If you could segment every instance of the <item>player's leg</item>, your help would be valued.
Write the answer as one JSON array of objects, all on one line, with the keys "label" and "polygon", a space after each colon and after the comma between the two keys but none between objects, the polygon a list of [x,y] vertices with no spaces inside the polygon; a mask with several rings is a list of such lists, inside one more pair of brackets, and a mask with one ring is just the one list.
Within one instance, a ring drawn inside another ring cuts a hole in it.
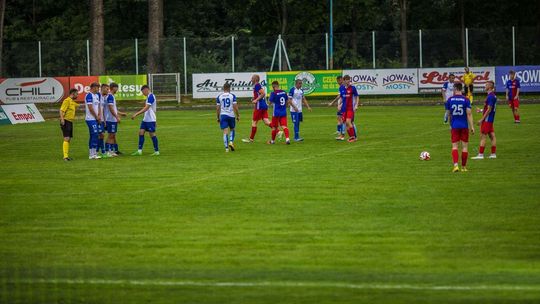
[{"label": "player's leg", "polygon": [[516,123],[520,123],[519,106],[518,102],[516,99],[514,102],[513,111],[515,122]]},{"label": "player's leg", "polygon": [[468,171],[466,167],[468,158],[468,139],[467,141],[463,141],[462,139],[462,153],[461,158],[462,164],[461,162],[462,168],[461,166],[461,171],[464,172]]},{"label": "player's leg", "polygon": [[235,133],[236,121],[234,117],[227,117],[228,122],[229,136],[229,141],[228,146],[231,151],[235,151],[234,141],[235,135]]},{"label": "player's leg", "polygon": [[355,141],[356,140],[354,128],[352,121],[354,116],[354,113],[349,111],[346,114],[346,120],[347,132],[349,136],[349,142]]},{"label": "player's leg", "polygon": [[72,123],[69,121],[65,121],[63,126],[62,124],[61,127],[63,134],[63,144],[62,148],[63,152],[63,160],[65,161],[69,161],[73,160],[69,157],[69,151],[70,141],[73,135],[72,134]]},{"label": "player's leg", "polygon": [[491,159],[495,159],[496,157],[496,137],[494,132],[492,132],[488,134],[490,138],[491,144],[491,153],[489,157]]},{"label": "player's leg", "polygon": [[143,121],[144,122],[141,122],[140,128],[138,134],[138,150],[135,152],[130,155],[136,156],[138,156],[142,155],[142,152],[145,140],[145,133],[147,129],[147,123]]},{"label": "player's leg", "polygon": [[285,135],[286,140],[286,144],[290,144],[290,135],[287,122],[287,116],[284,116],[279,118],[279,124],[282,128]]},{"label": "player's leg", "polygon": [[152,156],[156,156],[160,155],[158,143],[158,139],[156,133],[156,124],[155,122],[151,122],[149,128],[149,134],[152,140],[153,145],[154,149],[154,154],[153,152]]},{"label": "player's leg", "polygon": [[251,132],[250,137],[246,139],[242,139],[242,141],[246,143],[250,143],[254,141],[254,138],[256,134],[257,130],[257,124],[260,119],[261,119],[260,116],[261,116],[259,110],[254,109],[251,126]]},{"label": "player's leg", "polygon": [[275,139],[277,135],[278,132],[279,122],[278,118],[275,116],[272,117],[271,128],[271,140],[267,142],[270,144],[274,144],[275,143]]},{"label": "player's leg", "polygon": [[104,145],[105,139],[104,141],[105,123],[103,122],[99,122],[98,125],[98,151],[100,151],[103,156],[105,153],[105,143]]},{"label": "player's leg", "polygon": [[451,135],[452,149],[451,151],[453,167],[452,172],[458,172],[459,170],[459,151],[458,153],[460,135],[459,133],[459,129],[451,129]]},{"label": "player's leg", "polygon": [[486,134],[481,131],[480,138],[479,150],[479,154],[477,156],[470,158],[474,160],[484,159],[484,153],[486,141]]},{"label": "player's leg", "polygon": [[225,152],[229,152],[229,128],[227,127],[222,129],[223,131],[223,141],[225,149]]}]

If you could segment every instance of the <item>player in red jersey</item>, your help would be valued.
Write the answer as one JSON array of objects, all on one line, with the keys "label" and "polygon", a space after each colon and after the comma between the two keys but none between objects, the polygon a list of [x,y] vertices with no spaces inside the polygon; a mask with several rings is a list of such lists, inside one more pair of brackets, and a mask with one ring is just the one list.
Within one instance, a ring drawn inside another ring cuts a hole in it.
[{"label": "player in red jersey", "polygon": [[466,167],[468,156],[468,151],[469,131],[474,135],[474,128],[472,116],[470,100],[466,97],[462,95],[463,83],[456,83],[454,86],[454,95],[448,99],[445,105],[450,120],[451,128],[452,154],[453,166],[452,172],[459,172],[460,170],[458,165],[459,155],[458,149],[460,141],[462,146],[462,166],[461,171],[463,172],[468,171]]},{"label": "player in red jersey", "polygon": [[265,99],[265,91],[260,82],[260,76],[256,74],[252,76],[251,80],[254,85],[252,103],[254,104],[254,108],[252,124],[251,134],[248,139],[242,139],[242,141],[248,143],[253,143],[255,135],[257,131],[257,127],[258,121],[263,120],[264,124],[270,127],[272,126],[268,118],[268,106]]},{"label": "player in red jersey", "polygon": [[341,110],[343,114],[343,118],[342,118],[346,125],[347,131],[349,137],[348,141],[352,142],[356,141],[356,131],[353,124],[355,111],[357,110],[358,104],[358,94],[357,90],[355,86],[351,85],[351,78],[348,74],[343,77],[344,83],[339,90],[342,101],[342,106]]},{"label": "player in red jersey", "polygon": [[487,81],[485,87],[486,91],[488,94],[485,103],[483,111],[483,115],[478,124],[481,128],[480,142],[479,153],[476,157],[472,157],[471,159],[484,159],[484,153],[486,141],[486,137],[489,136],[491,143],[491,155],[488,157],[491,159],[496,159],[496,139],[493,124],[496,111],[496,107],[497,99],[494,91],[495,85],[493,81]]},{"label": "player in red jersey", "polygon": [[520,123],[519,106],[520,81],[516,77],[515,71],[511,70],[509,73],[509,78],[505,84],[506,88],[506,98],[513,113],[515,123]]}]

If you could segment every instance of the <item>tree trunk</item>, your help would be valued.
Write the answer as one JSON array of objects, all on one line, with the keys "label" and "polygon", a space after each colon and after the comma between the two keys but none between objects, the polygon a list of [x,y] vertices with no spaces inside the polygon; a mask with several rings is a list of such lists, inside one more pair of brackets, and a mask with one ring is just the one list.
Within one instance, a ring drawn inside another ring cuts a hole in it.
[{"label": "tree trunk", "polygon": [[[288,24],[287,2],[286,0],[282,0],[281,3],[281,33],[282,37],[286,33]],[[282,70],[287,70],[288,66],[285,58],[283,58],[282,63]],[[283,40],[283,45],[285,45],[285,40]]]},{"label": "tree trunk", "polygon": [[351,19],[352,17],[351,24],[351,28],[352,32],[351,41],[352,59],[357,57],[358,55],[358,39],[357,35],[358,31],[357,29],[358,25],[357,16],[357,11],[358,10],[354,9],[351,12]]},{"label": "tree trunk", "polygon": [[460,18],[461,36],[462,52],[462,56],[464,64],[465,66],[466,64],[466,55],[467,57],[466,51],[465,30],[465,23],[464,0],[459,0]]},{"label": "tree trunk", "polygon": [[91,73],[93,75],[99,75],[105,73],[104,53],[104,21],[103,4],[103,0],[90,0],[91,12],[91,57],[90,61]]},{"label": "tree trunk", "polygon": [[148,0],[149,7],[148,22],[148,72],[151,73],[158,73],[163,71],[161,56],[161,40],[163,37],[164,30],[163,23],[163,0]]},{"label": "tree trunk", "polygon": [[407,25],[408,2],[407,0],[401,0],[399,1],[400,7],[400,13],[401,27],[400,31],[401,51],[401,57],[402,67],[408,67],[408,48]]},{"label": "tree trunk", "polygon": [[0,75],[2,76],[4,75],[3,70],[3,43],[4,39],[3,35],[4,29],[4,19],[6,3],[6,0],[0,0]]}]

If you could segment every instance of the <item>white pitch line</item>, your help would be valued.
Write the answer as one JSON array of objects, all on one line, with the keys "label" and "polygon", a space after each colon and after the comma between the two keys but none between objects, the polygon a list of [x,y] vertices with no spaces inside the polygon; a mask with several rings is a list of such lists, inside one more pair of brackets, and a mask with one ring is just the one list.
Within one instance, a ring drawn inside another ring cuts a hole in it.
[{"label": "white pitch line", "polygon": [[270,281],[248,282],[230,282],[208,281],[175,281],[153,280],[119,280],[97,279],[21,279],[17,280],[8,280],[9,283],[36,284],[60,284],[83,285],[123,285],[146,286],[177,286],[200,287],[255,287],[300,288],[336,288],[349,289],[372,290],[417,290],[440,291],[479,291],[483,290],[500,291],[540,291],[540,285],[503,285],[499,284],[493,285],[434,285],[412,284],[369,283],[314,282],[288,281]]}]

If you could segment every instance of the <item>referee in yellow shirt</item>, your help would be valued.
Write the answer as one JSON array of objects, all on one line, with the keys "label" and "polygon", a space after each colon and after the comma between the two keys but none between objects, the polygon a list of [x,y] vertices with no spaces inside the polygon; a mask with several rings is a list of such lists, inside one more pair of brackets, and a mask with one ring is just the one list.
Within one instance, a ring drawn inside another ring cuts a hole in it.
[{"label": "referee in yellow shirt", "polygon": [[69,147],[70,141],[73,136],[73,122],[75,118],[75,114],[78,104],[75,100],[77,99],[78,95],[78,89],[71,89],[69,92],[69,96],[63,101],[60,110],[60,125],[63,135],[64,139],[63,144],[63,161],[70,161],[73,159],[69,157]]},{"label": "referee in yellow shirt", "polygon": [[470,71],[469,67],[465,67],[464,70],[465,72],[463,76],[463,80],[465,89],[465,93],[466,97],[468,97],[472,104],[473,99],[472,92],[473,94],[473,90],[474,84],[473,86],[474,79],[476,75]]}]

